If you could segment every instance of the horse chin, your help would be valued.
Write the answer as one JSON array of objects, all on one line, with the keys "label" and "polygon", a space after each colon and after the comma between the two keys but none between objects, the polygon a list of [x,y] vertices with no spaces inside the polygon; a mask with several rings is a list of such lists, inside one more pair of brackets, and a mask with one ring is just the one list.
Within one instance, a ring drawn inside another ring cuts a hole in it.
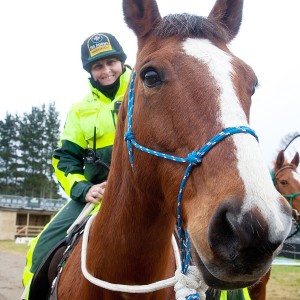
[{"label": "horse chin", "polygon": [[[225,276],[221,276],[228,278],[228,281],[220,278],[217,271],[213,274],[209,269],[203,262],[200,256],[193,250],[192,256],[193,258],[193,262],[199,269],[202,275],[203,279],[208,286],[215,289],[224,290],[238,289],[251,286],[257,283],[260,279],[270,268],[263,268],[264,272],[260,275],[252,276],[241,276],[242,280],[236,280],[231,275]],[[216,266],[213,266],[212,269],[216,269]],[[224,273],[224,266],[222,266],[223,271]],[[215,277],[218,276],[219,278]]]}]

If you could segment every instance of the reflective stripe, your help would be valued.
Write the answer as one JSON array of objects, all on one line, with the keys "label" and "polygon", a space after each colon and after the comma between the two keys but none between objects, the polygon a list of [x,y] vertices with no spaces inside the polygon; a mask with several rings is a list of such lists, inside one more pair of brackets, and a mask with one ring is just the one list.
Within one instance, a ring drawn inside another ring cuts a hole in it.
[{"label": "reflective stripe", "polygon": [[63,209],[69,202],[67,202],[61,209],[50,221],[50,222],[45,225],[43,229],[38,236],[37,236],[30,241],[30,246],[26,256],[26,265],[24,269],[22,283],[23,281],[23,285],[25,288],[32,279],[34,274],[34,273],[31,272],[32,263],[32,259],[35,248],[38,241],[40,237],[48,226]]},{"label": "reflective stripe", "polygon": [[[229,294],[227,290],[223,290],[221,291],[220,300],[228,300],[232,299],[239,300],[251,300],[248,290],[248,288],[243,288],[242,291],[242,293],[236,293],[236,295],[234,296]],[[241,290],[236,290],[236,292],[239,292]]]},{"label": "reflective stripe", "polygon": [[70,196],[71,190],[72,187],[75,182],[79,182],[84,180],[87,181],[83,174],[73,174],[69,173],[66,177],[64,172],[58,169],[57,164],[58,166],[59,160],[53,157],[52,160],[52,164],[55,170],[55,174],[57,179],[60,183],[67,195]]},{"label": "reflective stripe", "polygon": [[223,290],[221,291],[220,300],[227,300],[227,291],[226,290]]},{"label": "reflective stripe", "polygon": [[246,300],[251,300],[249,293],[248,288],[244,288],[243,291],[245,299]]}]

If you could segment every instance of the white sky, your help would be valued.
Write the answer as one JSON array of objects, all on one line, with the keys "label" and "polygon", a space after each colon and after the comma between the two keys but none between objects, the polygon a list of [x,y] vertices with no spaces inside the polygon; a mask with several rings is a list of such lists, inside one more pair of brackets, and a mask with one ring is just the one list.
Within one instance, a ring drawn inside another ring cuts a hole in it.
[{"label": "white sky", "polygon": [[[63,124],[72,103],[82,99],[88,93],[87,74],[82,68],[80,57],[80,47],[86,37],[96,32],[105,31],[114,34],[122,45],[128,57],[127,61],[132,67],[135,63],[136,39],[133,33],[128,29],[123,20],[121,0],[88,0],[84,1],[74,0],[10,0],[0,2],[0,53],[1,57],[0,74],[1,81],[0,92],[0,119],[4,119],[6,112],[23,114],[31,111],[31,107],[55,101]],[[251,126],[259,136],[262,151],[268,165],[275,159],[281,139],[288,133],[299,131],[300,83],[300,44],[298,39],[300,26],[300,0],[244,0],[244,13],[242,26],[238,36],[230,45],[231,50],[254,69],[261,85],[252,99],[251,118]],[[184,12],[207,16],[215,1],[211,0],[157,0],[162,16],[169,13]]]}]

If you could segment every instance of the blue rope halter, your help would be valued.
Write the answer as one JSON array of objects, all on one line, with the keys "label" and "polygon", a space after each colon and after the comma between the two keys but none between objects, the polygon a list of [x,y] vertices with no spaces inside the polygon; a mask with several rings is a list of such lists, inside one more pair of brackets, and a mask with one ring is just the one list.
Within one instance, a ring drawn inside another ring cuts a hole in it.
[{"label": "blue rope halter", "polygon": [[[181,214],[181,205],[184,188],[190,173],[193,167],[200,164],[204,156],[218,143],[229,136],[238,133],[248,133],[254,136],[258,141],[258,138],[255,133],[251,128],[244,126],[234,127],[230,127],[223,130],[210,140],[203,146],[199,150],[189,153],[188,156],[183,158],[159,152],[145,147],[139,144],[135,141],[133,132],[132,131],[132,122],[134,103],[134,80],[137,72],[133,71],[128,94],[128,124],[127,131],[124,138],[127,143],[128,152],[131,166],[133,171],[133,156],[132,145],[136,148],[142,151],[155,156],[169,160],[182,163],[186,163],[188,164],[183,177],[179,190],[177,201],[177,227],[180,243],[180,250],[182,266],[182,273],[186,274],[190,261],[190,242],[188,232],[182,227]],[[189,296],[188,300],[199,299],[199,295],[196,294]]]}]

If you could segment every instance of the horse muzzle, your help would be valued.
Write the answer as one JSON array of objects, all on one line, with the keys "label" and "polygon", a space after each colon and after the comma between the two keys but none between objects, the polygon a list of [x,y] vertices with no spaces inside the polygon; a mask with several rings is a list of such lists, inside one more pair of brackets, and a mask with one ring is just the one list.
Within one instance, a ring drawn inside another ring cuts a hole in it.
[{"label": "horse muzzle", "polygon": [[[258,210],[254,209],[241,214],[241,208],[229,201],[217,208],[209,223],[206,247],[202,247],[200,240],[193,232],[189,232],[192,244],[192,255],[194,262],[200,269],[203,275],[205,282],[211,287],[218,289],[231,289],[240,288],[252,285],[258,281],[269,269],[274,258],[278,254],[282,247],[283,242],[288,232],[289,225],[287,230],[279,234],[276,240],[270,238],[270,227],[267,221]],[[288,223],[288,216],[286,216],[286,223]]]}]

